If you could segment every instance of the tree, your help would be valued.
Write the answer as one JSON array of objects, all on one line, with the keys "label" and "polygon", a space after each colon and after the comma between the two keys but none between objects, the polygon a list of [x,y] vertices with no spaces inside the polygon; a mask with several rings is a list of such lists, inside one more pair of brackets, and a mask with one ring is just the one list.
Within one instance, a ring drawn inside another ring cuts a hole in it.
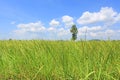
[{"label": "tree", "polygon": [[72,38],[70,39],[75,40],[77,39],[77,35],[78,31],[76,25],[74,23],[74,26],[73,24],[70,30],[70,31],[72,34]]}]

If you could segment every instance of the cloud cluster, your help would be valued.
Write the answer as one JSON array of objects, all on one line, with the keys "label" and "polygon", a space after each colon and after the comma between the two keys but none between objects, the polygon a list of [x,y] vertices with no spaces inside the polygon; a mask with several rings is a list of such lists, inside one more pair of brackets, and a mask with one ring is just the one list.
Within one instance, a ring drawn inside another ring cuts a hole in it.
[{"label": "cloud cluster", "polygon": [[[99,10],[101,11],[95,12],[91,12],[87,11],[82,14],[79,18],[78,20],[77,18],[77,23],[81,25],[86,25],[80,28],[79,27],[79,31],[78,36],[85,36],[85,35],[93,38],[97,37],[96,38],[104,37],[108,38],[106,37],[112,37],[117,35],[118,33],[119,32],[113,29],[115,28],[111,29],[111,27],[115,27],[112,25],[117,24],[119,24],[120,22],[120,13],[117,12],[112,9],[114,8],[108,7],[103,7]],[[94,25],[95,26],[90,26],[90,25]]]},{"label": "cloud cluster", "polygon": [[[108,7],[104,7],[99,10],[101,11],[95,12],[91,12],[87,11],[82,14],[77,20],[74,20],[74,18],[68,15],[66,15],[62,16],[60,20],[53,19],[50,21],[48,26],[44,26],[42,22],[38,21],[39,22],[35,22],[23,24],[18,24],[17,27],[19,29],[15,30],[14,29],[14,33],[20,35],[28,37],[30,36],[26,36],[26,34],[29,35],[35,36],[31,38],[37,38],[35,37],[39,38],[38,37],[42,39],[44,38],[45,39],[70,39],[71,37],[70,31],[69,31],[72,25],[75,24],[77,25],[78,29],[78,39],[82,37],[87,36],[90,38],[95,38],[108,37],[117,36],[115,35],[120,36],[120,35],[117,34],[120,33],[120,30],[116,30],[113,28],[113,24],[119,24],[120,20],[120,13],[117,12],[112,9],[114,8]],[[107,27],[110,26],[112,27]]]},{"label": "cloud cluster", "polygon": [[60,25],[60,22],[54,19],[50,21],[52,22],[49,23],[49,25],[55,27]]},{"label": "cloud cluster", "polygon": [[84,26],[78,29],[80,33],[81,32],[84,32],[89,31],[87,32],[92,31],[97,31],[102,30],[102,27],[100,26],[94,26],[92,27]]},{"label": "cloud cluster", "polygon": [[101,8],[102,9],[98,12],[91,12],[87,11],[82,14],[82,16],[76,21],[80,24],[84,24],[82,25],[88,24],[100,22],[110,23],[108,24],[112,23],[113,24],[119,21],[120,21],[120,14],[116,12],[110,7],[111,8],[107,7],[105,7]]},{"label": "cloud cluster", "polygon": [[37,21],[39,22],[25,24],[19,24],[17,25],[18,29],[19,30],[15,30],[16,33],[20,33],[31,32],[35,32],[44,31],[46,29],[40,21]]},{"label": "cloud cluster", "polygon": [[67,15],[66,15],[62,17],[62,22],[66,23],[65,24],[65,26],[70,27],[74,24],[73,19],[74,18]]},{"label": "cloud cluster", "polygon": [[13,31],[15,37],[17,37],[19,39],[33,39],[37,38],[38,40],[38,38],[43,39],[65,39],[63,38],[68,39],[69,37],[67,36],[71,34],[70,33],[69,29],[65,29],[64,27],[62,28],[63,27],[57,28],[57,25],[58,27],[60,23],[54,19],[50,21],[52,22],[49,23],[49,27],[45,27],[40,21],[36,22],[29,23],[25,24],[18,24],[17,27],[18,29]]}]

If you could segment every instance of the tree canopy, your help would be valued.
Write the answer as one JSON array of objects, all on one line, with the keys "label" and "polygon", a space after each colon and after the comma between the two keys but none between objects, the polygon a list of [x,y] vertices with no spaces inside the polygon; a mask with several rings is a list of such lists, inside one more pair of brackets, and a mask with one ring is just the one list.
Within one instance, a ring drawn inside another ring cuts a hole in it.
[{"label": "tree canopy", "polygon": [[73,24],[70,30],[70,31],[72,34],[72,40],[76,40],[77,38],[78,29],[77,28],[75,24],[74,25]]}]

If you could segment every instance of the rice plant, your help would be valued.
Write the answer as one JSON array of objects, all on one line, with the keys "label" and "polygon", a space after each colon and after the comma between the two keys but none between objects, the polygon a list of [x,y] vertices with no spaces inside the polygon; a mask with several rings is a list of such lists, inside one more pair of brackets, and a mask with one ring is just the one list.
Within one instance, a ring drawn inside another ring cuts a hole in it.
[{"label": "rice plant", "polygon": [[4,41],[0,41],[0,80],[120,80],[120,41],[76,41],[78,42],[70,41],[59,41],[31,40],[12,40],[8,41],[6,40],[2,40]]}]

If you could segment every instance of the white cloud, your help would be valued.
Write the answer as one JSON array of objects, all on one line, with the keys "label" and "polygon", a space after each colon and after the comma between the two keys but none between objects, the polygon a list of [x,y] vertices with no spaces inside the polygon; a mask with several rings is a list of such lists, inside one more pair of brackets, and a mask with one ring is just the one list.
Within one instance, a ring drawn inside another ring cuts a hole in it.
[{"label": "white cloud", "polygon": [[83,37],[88,36],[86,37],[90,36],[88,37],[92,36],[90,37],[96,37],[98,35],[94,32],[98,32],[102,30],[102,27],[100,26],[94,26],[92,27],[85,26],[78,28],[78,37],[85,36]]},{"label": "white cloud", "polygon": [[97,36],[97,34],[93,32],[90,32],[90,36],[95,37]]},{"label": "white cloud", "polygon": [[22,30],[14,30],[13,32],[16,34],[25,34],[26,32],[26,30],[24,29],[20,29]]},{"label": "white cloud", "polygon": [[47,28],[47,31],[52,32],[56,32],[57,31],[56,28],[52,27]]},{"label": "white cloud", "polygon": [[92,27],[84,26],[78,29],[78,37],[82,38],[80,37],[82,37],[84,40],[85,36],[91,38],[99,38],[99,39],[103,37],[104,39],[109,37],[113,37],[117,35],[115,34],[118,34],[118,32],[114,30],[108,29],[104,29],[100,26],[94,26]]},{"label": "white cloud", "polygon": [[120,23],[120,12],[115,19],[116,23],[118,20]]},{"label": "white cloud", "polygon": [[110,7],[105,7],[101,8],[102,9],[98,12],[92,12],[94,13],[87,11],[82,14],[82,16],[76,21],[80,24],[88,24],[100,22],[103,22],[107,24],[108,23],[109,24],[113,24],[117,22],[118,21],[120,21],[120,14],[119,14]]},{"label": "white cloud", "polygon": [[66,15],[62,17],[62,22],[66,23],[65,24],[65,26],[70,27],[74,24],[73,19],[73,17]]},{"label": "white cloud", "polygon": [[50,21],[52,22],[49,23],[49,25],[54,27],[55,25],[55,27],[60,25],[59,21],[58,21],[54,19]]},{"label": "white cloud", "polygon": [[[83,13],[81,17],[77,20],[78,24],[85,25],[85,26],[79,28],[78,31],[79,31],[78,34],[79,37],[86,36],[90,38],[100,38],[98,39],[102,38],[107,39],[109,37],[111,37],[115,39],[115,37],[119,36],[118,33],[119,35],[119,30],[110,29],[109,25],[110,26],[113,27],[113,24],[117,24],[117,26],[120,22],[120,13],[117,12],[112,9],[114,8],[108,7],[104,7],[98,12],[91,12],[87,11]],[[95,26],[91,26],[91,25],[95,25]],[[97,24],[99,26],[96,26]],[[90,26],[92,27],[89,27]]]},{"label": "white cloud", "polygon": [[113,36],[115,36],[115,34],[118,34],[114,32],[116,31],[112,30],[107,29],[109,30],[95,32],[91,32],[89,33],[91,37],[101,37],[99,36],[103,37],[107,37],[106,38]]},{"label": "white cloud", "polygon": [[58,28],[58,35],[61,36],[65,36],[70,34],[70,30],[69,29],[65,30],[64,28],[60,28],[59,30]]},{"label": "white cloud", "polygon": [[46,29],[40,21],[37,21],[39,22],[25,24],[19,24],[16,26],[20,29],[16,31],[19,32],[35,32],[44,31]]},{"label": "white cloud", "polygon": [[[107,38],[112,36],[112,37],[114,36],[115,38],[116,34],[119,34],[120,32],[120,30],[115,30],[110,27],[105,27],[111,25],[112,27],[112,24],[118,24],[116,23],[120,22],[120,14],[116,12],[111,8],[107,7],[103,7],[105,8],[100,8],[102,9],[98,12],[88,12],[88,11],[83,13],[83,15],[76,21],[80,24],[83,24],[82,27],[77,24],[76,24],[78,28],[78,39],[83,38],[83,40],[86,35],[88,39],[89,38],[99,38],[104,37],[104,38],[108,37]],[[48,25],[49,26],[44,26],[40,21],[28,23],[26,24],[18,24],[17,27],[18,29],[13,31],[13,32],[17,37],[21,37],[25,38],[28,37],[30,39],[34,38],[37,39],[35,38],[44,39],[69,39],[71,38],[70,27],[74,24],[73,20],[74,21],[73,17],[67,15],[63,16],[62,16],[61,20],[63,21],[57,21],[56,19],[52,19]],[[116,25],[119,26],[119,25],[120,24]],[[119,36],[120,36],[120,35],[116,35]]]},{"label": "white cloud", "polygon": [[66,30],[65,27],[60,27],[62,28],[57,27],[53,27],[52,25],[49,27],[44,27],[42,23],[39,21],[38,22],[23,24],[18,24],[17,27],[18,29],[13,31],[14,36],[13,34],[13,36],[19,39],[66,39],[70,38],[68,37],[70,34],[70,32],[68,30],[70,29]]},{"label": "white cloud", "polygon": [[62,17],[62,21],[66,23],[69,22],[73,21],[73,18],[67,15],[66,15]]},{"label": "white cloud", "polygon": [[112,36],[116,33],[112,30],[106,30],[105,33],[107,36]]},{"label": "white cloud", "polygon": [[89,31],[87,32],[92,31],[97,31],[102,30],[102,27],[100,26],[95,26],[91,27],[85,26],[78,29],[79,32],[84,32]]}]

